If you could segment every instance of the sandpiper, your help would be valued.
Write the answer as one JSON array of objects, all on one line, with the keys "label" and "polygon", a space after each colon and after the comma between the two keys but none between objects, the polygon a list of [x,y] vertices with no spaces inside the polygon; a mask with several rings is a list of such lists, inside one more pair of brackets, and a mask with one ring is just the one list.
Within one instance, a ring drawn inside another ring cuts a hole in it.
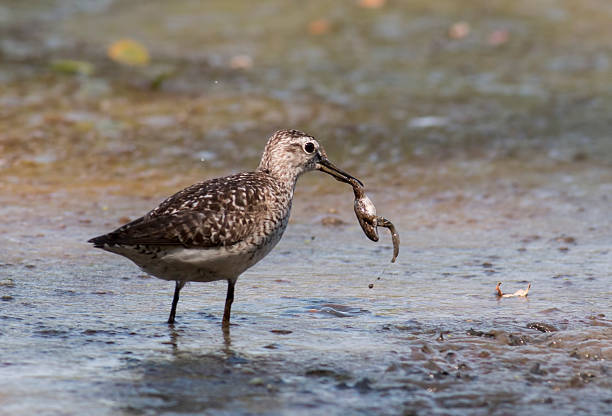
[{"label": "sandpiper", "polygon": [[89,240],[95,247],[127,257],[147,273],[164,280],[175,281],[175,290],[168,323],[173,325],[180,291],[186,283],[191,281],[204,282],[227,279],[228,286],[222,323],[223,327],[229,326],[235,284],[239,276],[269,253],[281,238],[288,223],[296,181],[304,173],[316,169],[328,173],[341,182],[357,179],[334,166],[327,158],[325,151],[312,136],[296,130],[281,130],[272,135],[266,145],[259,166],[255,171],[239,173],[194,184],[171,196],[145,215],[109,233]]}]

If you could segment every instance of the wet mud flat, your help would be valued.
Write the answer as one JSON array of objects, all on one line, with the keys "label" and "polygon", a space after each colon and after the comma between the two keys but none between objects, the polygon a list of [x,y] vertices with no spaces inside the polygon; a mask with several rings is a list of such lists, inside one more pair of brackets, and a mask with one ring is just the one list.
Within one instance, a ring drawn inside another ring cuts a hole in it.
[{"label": "wet mud flat", "polygon": [[[234,324],[226,335],[220,325],[225,289],[224,284],[188,284],[180,303],[175,328],[165,325],[173,288],[171,284],[146,276],[128,261],[92,249],[84,242],[90,236],[154,205],[155,198],[136,198],[100,189],[96,198],[80,198],[78,189],[54,198],[32,195],[20,201],[5,194],[1,227],[4,250],[0,269],[2,362],[0,407],[8,414],[157,414],[162,413],[251,414],[347,414],[551,414],[604,414],[609,405],[612,324],[609,300],[610,230],[604,221],[606,201],[600,186],[591,187],[578,209],[573,195],[553,193],[554,186],[542,184],[527,197],[535,205],[556,200],[545,213],[524,211],[526,203],[508,206],[510,188],[489,195],[494,200],[502,200],[512,215],[500,215],[499,207],[480,204],[478,220],[471,219],[479,185],[463,186],[463,198],[449,197],[447,191],[436,191],[410,202],[376,191],[369,193],[381,211],[404,213],[393,217],[402,235],[402,250],[396,264],[389,263],[392,242],[385,233],[376,245],[363,236],[352,211],[352,191],[339,183],[322,190],[307,180],[297,196],[292,223],[277,249],[238,280]],[[533,283],[528,298],[497,298],[494,289],[499,280],[509,292]],[[335,226],[323,225],[330,216],[338,219]]]}]

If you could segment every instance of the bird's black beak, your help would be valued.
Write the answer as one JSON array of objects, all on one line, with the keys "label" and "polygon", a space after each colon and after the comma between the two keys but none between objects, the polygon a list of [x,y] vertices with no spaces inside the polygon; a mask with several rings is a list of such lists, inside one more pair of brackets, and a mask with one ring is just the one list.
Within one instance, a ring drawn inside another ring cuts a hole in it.
[{"label": "bird's black beak", "polygon": [[321,159],[317,163],[316,168],[321,171],[329,174],[334,177],[338,181],[346,183],[350,183],[348,179],[352,179],[356,181],[362,186],[364,185],[360,180],[336,167],[325,157],[321,157]]}]

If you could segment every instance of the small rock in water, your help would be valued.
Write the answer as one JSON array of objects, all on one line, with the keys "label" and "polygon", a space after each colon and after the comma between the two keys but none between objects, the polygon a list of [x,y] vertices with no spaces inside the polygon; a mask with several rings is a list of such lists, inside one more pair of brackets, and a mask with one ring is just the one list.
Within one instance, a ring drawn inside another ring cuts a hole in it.
[{"label": "small rock in water", "polygon": [[475,330],[472,328],[470,328],[467,332],[468,335],[482,337],[487,337],[494,338],[495,336],[496,335],[492,332],[488,332],[486,333],[482,331]]},{"label": "small rock in water", "polygon": [[527,328],[531,329],[535,329],[542,332],[554,332],[558,331],[558,329],[552,325],[541,322],[532,322],[528,324],[527,323]]},{"label": "small rock in water", "polygon": [[538,375],[546,375],[547,373],[547,371],[543,369],[541,369],[541,367],[540,363],[536,363],[529,369],[530,373]]},{"label": "small rock in water", "polygon": [[366,377],[364,377],[364,378],[355,383],[354,388],[360,392],[363,393],[367,392],[371,390],[371,381]]},{"label": "small rock in water", "polygon": [[346,223],[344,221],[338,218],[334,217],[326,217],[321,220],[322,225],[327,226],[338,226],[343,225]]},{"label": "small rock in water", "polygon": [[250,379],[248,383],[249,385],[256,386],[260,386],[264,384],[264,380],[262,378],[258,377],[253,377],[255,378]]}]

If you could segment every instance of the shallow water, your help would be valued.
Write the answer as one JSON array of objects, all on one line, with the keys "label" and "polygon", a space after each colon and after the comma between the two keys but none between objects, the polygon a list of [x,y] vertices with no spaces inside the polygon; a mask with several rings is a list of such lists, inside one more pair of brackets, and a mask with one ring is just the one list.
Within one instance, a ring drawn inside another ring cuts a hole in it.
[{"label": "shallow water", "polygon": [[[220,324],[226,284],[189,284],[183,291],[175,328],[166,325],[173,285],[144,275],[125,259],[91,249],[82,241],[107,226],[116,213],[95,216],[96,203],[81,203],[80,211],[59,213],[54,220],[5,208],[5,216],[27,220],[20,230],[3,225],[4,243],[19,243],[0,267],[2,275],[2,409],[9,414],[45,413],[142,414],[206,412],[212,414],[310,414],[314,412],[372,414],[497,414],[516,413],[603,414],[609,407],[611,343],[609,267],[612,262],[609,223],[590,232],[579,222],[561,222],[559,212],[535,220],[517,219],[505,226],[422,225],[402,215],[395,219],[404,239],[397,264],[390,264],[391,250],[388,234],[376,245],[363,237],[356,221],[341,227],[327,227],[299,213],[276,250],[239,279],[230,334],[223,334]],[[533,283],[528,298],[497,299],[493,289],[499,279],[508,293]],[[135,207],[128,197],[113,200],[113,206],[131,212]],[[534,322],[553,326],[553,333],[527,327]],[[304,206],[309,189],[305,187],[295,204]],[[590,206],[591,221],[604,219]],[[30,222],[38,225],[35,233],[26,231]],[[148,203],[139,201],[137,213]]]},{"label": "shallow water", "polygon": [[[185,0],[168,3],[55,0],[32,7],[9,1],[0,4],[0,347],[0,413],[14,415],[45,414],[369,414],[410,415],[605,414],[612,405],[612,325],[611,284],[612,107],[609,6],[606,1],[516,3],[475,1],[469,8],[451,1],[394,3],[373,10],[346,3],[313,2],[299,11],[283,2],[209,2],[205,11],[197,2]],[[353,214],[351,189],[316,172],[299,179],[290,227],[274,252],[238,279],[230,334],[223,333],[220,324],[226,284],[190,284],[183,290],[174,329],[166,325],[174,285],[146,276],[126,259],[90,248],[84,241],[151,210],[163,197],[201,179],[254,168],[269,132],[286,127],[302,128],[318,137],[335,163],[362,178],[380,214],[394,221],[403,241],[397,263],[393,264],[389,233],[381,228],[381,241],[373,244],[362,233]],[[125,68],[105,58],[107,44],[125,35],[142,41],[152,54],[152,64],[142,68]],[[92,76],[77,76],[51,71],[49,63],[56,58],[82,59],[96,66]],[[527,298],[497,298],[493,292],[497,281],[509,293],[533,284]],[[450,25],[468,20],[472,31],[463,39],[448,39]],[[497,30],[508,31],[508,42],[495,46],[487,39]],[[236,68],[233,57],[249,55],[252,67]]]}]

